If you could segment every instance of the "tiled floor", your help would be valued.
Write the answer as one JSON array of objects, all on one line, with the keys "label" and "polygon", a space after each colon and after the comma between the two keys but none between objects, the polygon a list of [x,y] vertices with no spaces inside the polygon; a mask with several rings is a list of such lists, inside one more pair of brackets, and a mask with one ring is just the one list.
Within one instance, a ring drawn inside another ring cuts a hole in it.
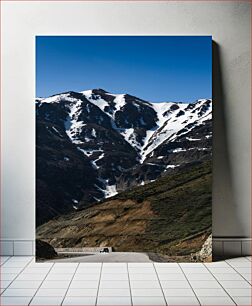
[{"label": "tiled floor", "polygon": [[1,257],[1,296],[0,305],[126,305],[212,305],[251,305],[251,257],[243,257],[219,262],[203,264],[199,263],[106,263],[35,263],[33,257]]}]

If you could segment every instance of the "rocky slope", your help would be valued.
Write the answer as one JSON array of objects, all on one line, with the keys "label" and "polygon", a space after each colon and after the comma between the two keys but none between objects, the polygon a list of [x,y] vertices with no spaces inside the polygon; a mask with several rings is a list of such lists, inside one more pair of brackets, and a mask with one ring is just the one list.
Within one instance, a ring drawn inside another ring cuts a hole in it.
[{"label": "rocky slope", "polygon": [[82,208],[103,200],[136,185],[143,185],[184,166],[195,161],[203,161],[211,159],[212,123],[212,100],[199,100],[192,104],[167,102],[163,103],[151,103],[127,94],[118,95],[107,92],[101,89],[96,89],[80,92],[70,92],[58,94],[47,98],[36,98],[36,125],[37,129],[36,146],[37,161],[36,174],[36,204],[37,226],[56,216]]},{"label": "rocky slope", "polygon": [[47,241],[54,247],[113,247],[114,251],[150,252],[178,260],[187,256],[187,260],[193,260],[192,254],[195,254],[201,250],[211,231],[211,164],[208,160],[187,165],[178,170],[174,170],[173,174],[168,174],[151,183],[130,189],[91,207],[59,217],[37,228],[37,238]]}]

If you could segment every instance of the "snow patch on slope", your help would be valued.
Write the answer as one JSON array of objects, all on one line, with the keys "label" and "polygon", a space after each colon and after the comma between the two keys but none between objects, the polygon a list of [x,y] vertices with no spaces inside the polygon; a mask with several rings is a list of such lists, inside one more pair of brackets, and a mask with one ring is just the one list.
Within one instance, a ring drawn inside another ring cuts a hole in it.
[{"label": "snow patch on slope", "polygon": [[[80,92],[80,93],[84,95],[87,100],[92,103],[98,107],[104,112],[105,112],[104,109],[107,106],[109,106],[108,102],[101,98],[100,96],[94,95],[92,90],[88,90]],[[110,115],[107,113],[106,113],[106,114]]]},{"label": "snow patch on slope", "polygon": [[73,98],[69,97],[69,93],[65,93],[67,94],[60,94],[48,97],[49,98],[37,98],[37,100],[39,99],[41,103],[58,103],[62,101],[60,100],[67,99],[65,100],[70,100],[72,99],[73,101]]},{"label": "snow patch on slope", "polygon": [[[157,128],[153,131],[148,131],[146,136],[145,143],[141,151],[141,163],[145,160],[147,156],[166,140],[173,141],[177,138],[179,132],[180,132],[180,136],[187,133],[197,126],[201,124],[205,121],[211,119],[212,115],[212,103],[210,103],[208,108],[205,110],[205,114],[202,117],[199,113],[204,105],[208,101],[205,99],[201,99],[196,102],[194,107],[187,109],[190,104],[186,103],[173,103],[169,102],[165,103],[152,103],[152,108],[156,111],[158,119],[157,124]],[[176,106],[173,111],[172,106]],[[184,128],[186,130],[181,133],[181,132]]]},{"label": "snow patch on slope", "polygon": [[103,184],[103,188],[100,187],[96,185],[97,188],[104,193],[104,198],[108,198],[113,196],[117,194],[118,193],[116,189],[116,185],[109,185],[109,181],[110,180],[106,179],[99,178],[99,181]]},{"label": "snow patch on slope", "polygon": [[67,118],[65,122],[65,126],[66,132],[68,136],[73,143],[78,144],[83,143],[78,137],[79,135],[82,131],[82,129],[85,125],[83,121],[78,121],[78,119],[80,115],[82,110],[81,111],[82,106],[82,102],[81,100],[73,99],[72,103],[69,106],[69,113]]},{"label": "snow patch on slope", "polygon": [[103,152],[100,156],[99,154],[99,157],[93,161],[91,161],[92,166],[93,164],[94,169],[98,170],[98,169],[101,167],[97,165],[97,163],[100,159],[104,158],[104,154]]},{"label": "snow patch on slope", "polygon": [[125,104],[126,103],[125,100],[125,95],[123,94],[119,94],[117,95],[116,95],[114,100],[116,111],[113,113],[115,114],[115,112],[120,110],[121,110],[121,109]]},{"label": "snow patch on slope", "polygon": [[[114,109],[110,112],[105,111],[106,106],[107,107],[111,109],[111,108],[108,102],[103,99],[100,95],[94,95],[92,90],[86,90],[88,91],[83,91],[81,92],[86,98],[90,103],[92,103],[98,107],[104,112],[111,118],[111,127],[123,136],[126,141],[132,146],[139,151],[141,149],[141,145],[136,139],[136,135],[133,128],[118,128],[115,122],[115,116],[116,112],[121,110],[126,103],[125,98],[125,94],[114,94],[106,93],[106,95],[113,96],[114,98],[113,102],[114,104]],[[143,118],[142,121],[143,123]]]},{"label": "snow patch on slope", "polygon": [[[183,103],[179,104],[177,104],[170,102],[163,102],[161,103],[152,103],[152,108],[156,111],[158,119],[156,123],[157,125],[155,129],[147,131],[147,136],[146,136],[144,144],[141,151],[141,163],[145,160],[148,154],[149,154],[163,142],[167,139],[167,133],[170,129],[171,132],[172,130],[169,125],[169,130],[167,129],[162,131],[163,127],[168,123],[169,117],[173,116],[174,118],[174,111],[167,115],[168,114],[166,114],[172,106],[173,105],[178,105],[179,107],[176,111],[176,113],[180,111],[181,109],[185,109],[188,104]],[[179,130],[179,126],[180,125],[176,124],[172,127],[177,129],[175,130]]]}]

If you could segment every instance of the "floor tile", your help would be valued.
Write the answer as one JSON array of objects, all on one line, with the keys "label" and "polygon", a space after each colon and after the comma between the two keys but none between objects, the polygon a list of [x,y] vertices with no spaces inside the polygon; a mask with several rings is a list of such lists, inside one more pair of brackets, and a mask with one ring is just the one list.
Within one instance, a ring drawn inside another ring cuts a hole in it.
[{"label": "floor tile", "polygon": [[30,273],[42,273],[49,272],[50,268],[51,269],[53,268],[49,266],[44,267],[32,265],[27,265],[29,266],[26,266],[23,272],[24,273],[29,273],[26,271],[30,271]]},{"label": "floor tile", "polygon": [[203,266],[201,267],[182,267],[183,272],[186,274],[192,274],[192,273],[194,274],[205,273],[203,274],[208,273],[210,272]]},{"label": "floor tile", "polygon": [[71,274],[75,273],[76,269],[75,267],[65,268],[64,269],[60,268],[53,268],[55,267],[51,268],[50,273],[51,274]]},{"label": "floor tile", "polygon": [[250,267],[234,267],[234,268],[238,273],[243,274],[244,273],[251,274],[251,272],[252,272]]},{"label": "floor tile", "polygon": [[49,288],[54,289],[58,289],[63,288],[61,289],[67,288],[69,287],[70,281],[71,280],[63,281],[54,281],[46,280],[48,281],[44,281],[41,286],[42,289],[48,289],[46,288],[51,289]]},{"label": "floor tile", "polygon": [[128,263],[128,268],[135,267],[140,268],[144,268],[144,267],[148,268],[149,267],[153,267],[153,263],[130,263],[132,262]]},{"label": "floor tile", "polygon": [[77,271],[78,269],[85,270],[101,270],[102,266],[102,263],[80,263],[78,266]]},{"label": "floor tile", "polygon": [[227,297],[198,297],[199,300],[202,306],[208,305],[209,306],[214,306],[212,305],[220,306],[229,305],[227,306],[235,305],[235,304],[230,297],[226,296]]},{"label": "floor tile", "polygon": [[98,288],[69,288],[66,295],[69,296],[77,297],[80,296],[97,296],[97,294]]},{"label": "floor tile", "polygon": [[135,273],[131,273],[130,275],[129,273],[130,280],[158,280],[157,275],[153,273],[151,274],[145,274]]},{"label": "floor tile", "polygon": [[199,274],[188,274],[186,275],[188,280],[190,281],[193,280],[200,280],[202,281],[215,280],[214,276],[209,273],[201,273]]},{"label": "floor tile", "polygon": [[1,274],[1,280],[14,280],[17,276],[17,274]]},{"label": "floor tile", "polygon": [[177,281],[182,280],[186,280],[186,278],[184,274],[182,273],[170,273],[166,274],[158,274],[158,277],[160,281],[167,280],[172,280]]},{"label": "floor tile", "polygon": [[102,267],[114,267],[112,268],[116,267],[118,268],[123,267],[127,267],[128,265],[127,263],[115,262],[106,262],[108,263],[104,263],[103,262]]},{"label": "floor tile", "polygon": [[188,281],[184,280],[178,281],[173,280],[175,281],[169,280],[160,280],[162,288],[168,289],[171,288],[190,288],[190,283],[189,285]]},{"label": "floor tile", "polygon": [[10,267],[3,267],[5,266],[1,267],[1,274],[17,274],[19,273],[24,269],[19,267],[14,268]]},{"label": "floor tile", "polygon": [[7,288],[12,282],[12,280],[2,280],[2,278],[0,282],[1,288]]},{"label": "floor tile", "polygon": [[74,263],[68,262],[66,263],[54,263],[54,264],[53,268],[58,269],[56,268],[61,269],[63,269],[68,268],[66,269],[71,268],[77,268],[79,265],[79,263]]},{"label": "floor tile", "polygon": [[31,268],[42,268],[40,269],[44,268],[47,269],[52,267],[54,264],[52,263],[37,263],[32,261],[32,262],[29,263],[27,267],[28,269],[28,267]]},{"label": "floor tile", "polygon": [[18,261],[8,261],[4,263],[1,269],[4,267],[5,268],[25,268],[27,264],[26,262]]},{"label": "floor tile", "polygon": [[22,297],[18,296],[20,297],[1,297],[1,306],[7,305],[12,306],[20,305],[24,306],[29,305],[29,303],[32,298],[32,296],[28,297]]},{"label": "floor tile", "polygon": [[12,257],[6,256],[0,256],[0,264],[2,264],[10,259]]},{"label": "floor tile", "polygon": [[218,280],[235,280],[239,281],[240,279],[240,281],[244,280],[242,276],[237,273],[227,274],[223,273],[225,274],[215,274],[215,278]]},{"label": "floor tile", "polygon": [[248,261],[243,261],[245,262],[229,262],[229,265],[233,267],[234,268],[249,268],[251,271],[252,265],[252,263]]},{"label": "floor tile", "polygon": [[194,280],[190,280],[190,285],[191,283],[192,288],[200,288],[198,289],[203,288],[201,289],[206,288],[221,288],[221,285],[216,281],[210,280],[212,281],[204,281]]},{"label": "floor tile", "polygon": [[[82,281],[77,280],[73,280],[70,285],[70,288],[77,288],[75,289],[82,288],[88,288],[86,289],[98,288],[99,281],[98,280],[92,281],[85,281],[87,280]],[[117,283],[119,282],[114,282]]]},{"label": "floor tile", "polygon": [[162,291],[159,287],[159,289],[153,289],[145,288],[147,289],[140,288],[142,289],[136,288],[131,288],[131,292],[132,296],[141,296],[139,297],[144,296],[149,297],[153,296],[153,297],[157,296],[161,296],[162,298],[163,294]]},{"label": "floor tile", "polygon": [[159,274],[175,273],[183,273],[180,267],[173,266],[171,267],[163,267],[165,268],[160,267],[156,268],[156,272]]},{"label": "floor tile", "polygon": [[75,274],[73,280],[98,280],[100,279],[100,274]]},{"label": "floor tile", "polygon": [[109,306],[113,305],[117,306],[121,305],[125,306],[132,305],[131,302],[131,298],[129,297],[109,297],[99,296],[97,302],[97,304],[98,306],[103,305],[109,305]]},{"label": "floor tile", "polygon": [[251,286],[248,282],[244,280],[245,281],[223,281],[221,280],[219,281],[221,285],[225,288],[251,288]]},{"label": "floor tile", "polygon": [[179,288],[167,288],[169,289],[165,288],[167,289],[163,289],[164,295],[167,296],[176,296],[174,297],[181,296],[185,296],[183,297],[190,296],[195,296],[194,292],[190,289],[183,288],[177,289]]},{"label": "floor tile", "polygon": [[70,297],[66,296],[62,304],[63,305],[71,305],[76,306],[76,305],[80,306],[84,305],[91,306],[96,304],[96,297],[84,297],[86,296],[78,297]]},{"label": "floor tile", "polygon": [[20,297],[27,296],[33,296],[35,293],[37,289],[35,288],[18,289],[11,289],[7,288],[3,293],[2,296],[7,296],[12,297],[16,296]]},{"label": "floor tile", "polygon": [[134,273],[147,274],[154,274],[156,273],[154,267],[145,267],[141,268],[135,267],[129,267],[129,270],[128,268],[129,273],[133,273],[134,275]]},{"label": "floor tile", "polygon": [[232,273],[231,274],[235,273],[235,270],[233,268],[229,267],[208,267],[208,269],[212,272],[210,273],[217,274],[228,274]]},{"label": "floor tile", "polygon": [[31,288],[29,289],[37,288],[39,287],[42,281],[20,281],[17,280],[13,281],[11,285],[8,287],[11,289],[26,289],[27,287],[27,289]]},{"label": "floor tile", "polygon": [[227,296],[227,293],[221,288],[194,288],[194,289],[195,294],[199,297],[200,296],[204,296],[206,297],[210,296],[215,297],[223,296]]},{"label": "floor tile", "polygon": [[133,280],[131,281],[130,282],[130,287],[133,288],[143,288],[148,289],[148,288],[152,289],[156,289],[160,288],[160,285],[158,281],[157,280],[151,281],[139,281]]},{"label": "floor tile", "polygon": [[242,274],[242,277],[246,280],[251,284],[252,284],[252,278],[251,274]]},{"label": "floor tile", "polygon": [[230,267],[228,263],[224,261],[218,261],[220,262],[216,262],[204,263],[204,266],[208,268],[209,267]]},{"label": "floor tile", "polygon": [[104,274],[128,274],[128,273],[127,269],[123,268],[121,269],[102,269],[101,273]]},{"label": "floor tile", "polygon": [[42,280],[46,277],[45,276],[44,274],[29,274],[23,273],[19,275],[16,280],[20,280],[18,281],[25,280],[29,280],[33,281],[33,280],[35,281]]},{"label": "floor tile", "polygon": [[159,306],[166,305],[165,298],[160,296],[154,297],[145,296],[145,297],[134,296],[132,297],[133,303],[133,305],[145,306],[150,305],[150,306],[157,305]]},{"label": "floor tile", "polygon": [[170,306],[175,305],[184,305],[182,306],[191,305],[189,306],[196,305],[200,305],[198,300],[197,298],[192,296],[193,297],[166,297],[167,304]]},{"label": "floor tile", "polygon": [[22,273],[29,274],[40,274],[46,276],[46,275],[49,271],[49,268],[45,269],[37,268],[27,268],[25,269],[24,269]]},{"label": "floor tile", "polygon": [[29,262],[33,260],[35,258],[32,256],[14,256],[9,259],[9,260],[15,262],[13,261],[17,262],[19,261],[22,262]]},{"label": "floor tile", "polygon": [[43,289],[45,288],[40,288],[36,294],[36,296],[43,296],[47,297],[47,296],[49,297],[54,296],[58,297],[56,296],[64,296],[67,290],[66,288],[49,288]]},{"label": "floor tile", "polygon": [[120,281],[123,280],[128,280],[128,274],[124,273],[125,274],[102,274],[101,276],[101,280],[113,280],[111,281],[116,280]]},{"label": "floor tile", "polygon": [[[36,263],[46,263],[44,262],[37,262],[35,257],[33,256],[32,255],[30,262],[29,260],[29,264]],[[15,256],[17,257],[12,257],[14,258],[23,257],[21,256]]]},{"label": "floor tile", "polygon": [[[102,263],[90,262],[82,262],[84,263],[80,263],[79,266],[102,266]],[[111,263],[107,263],[105,264],[109,264]],[[113,262],[112,264],[114,264]]]},{"label": "floor tile", "polygon": [[252,290],[251,292],[251,288],[226,288],[226,290],[230,296],[251,296]]},{"label": "floor tile", "polygon": [[[106,281],[101,281],[99,285],[99,288],[113,289],[114,288],[129,288],[129,281],[108,281],[104,280]],[[98,286],[98,283],[97,284]]]},{"label": "floor tile", "polygon": [[180,266],[184,268],[185,267],[198,267],[196,268],[200,267],[204,267],[204,263],[198,262],[181,262],[183,263],[178,263]]},{"label": "floor tile", "polygon": [[226,260],[226,262],[230,263],[233,262],[247,262],[247,257],[238,257],[234,258],[231,258]]},{"label": "floor tile", "polygon": [[61,304],[63,300],[63,296],[49,297],[35,296],[32,300],[30,304],[31,305],[38,305],[40,306],[45,305],[43,306],[51,305],[55,306],[57,305],[61,305]]},{"label": "floor tile", "polygon": [[179,267],[179,264],[177,263],[172,262],[174,263],[172,263],[168,262],[170,263],[166,263],[160,262],[162,263],[156,262],[152,264],[157,268],[162,267]]},{"label": "floor tile", "polygon": [[76,273],[81,273],[79,274],[88,273],[88,274],[93,273],[100,274],[101,269],[102,268],[98,266],[97,268],[95,267],[81,267],[79,266],[76,271]]},{"label": "floor tile", "polygon": [[100,275],[101,273],[101,268],[97,269],[92,269],[94,268],[90,269],[78,268],[77,269],[75,273],[76,274],[93,274]]},{"label": "floor tile", "polygon": [[122,296],[120,297],[126,296],[130,296],[130,292],[129,288],[116,288],[116,289],[114,288],[110,289],[104,288],[100,288],[98,294],[98,296],[106,296],[104,297],[111,296],[117,297]]},{"label": "floor tile", "polygon": [[117,265],[113,266],[109,265],[103,265],[102,269],[102,273],[126,273],[128,272],[127,265],[123,264],[125,265]]},{"label": "floor tile", "polygon": [[46,280],[63,281],[61,280],[71,280],[73,276],[72,274],[53,274],[49,273],[46,277]]},{"label": "floor tile", "polygon": [[251,306],[252,304],[252,298],[250,297],[233,297],[233,299],[237,305]]}]

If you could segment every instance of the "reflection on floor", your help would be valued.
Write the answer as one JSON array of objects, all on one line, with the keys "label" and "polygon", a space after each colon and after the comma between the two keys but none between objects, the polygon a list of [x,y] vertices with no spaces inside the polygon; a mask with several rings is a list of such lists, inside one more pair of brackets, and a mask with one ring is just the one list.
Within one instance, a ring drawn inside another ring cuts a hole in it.
[{"label": "reflection on floor", "polygon": [[126,305],[236,305],[251,305],[251,257],[244,257],[206,264],[200,263],[121,263],[35,263],[34,257],[23,257],[1,257],[1,296],[0,305]]}]

